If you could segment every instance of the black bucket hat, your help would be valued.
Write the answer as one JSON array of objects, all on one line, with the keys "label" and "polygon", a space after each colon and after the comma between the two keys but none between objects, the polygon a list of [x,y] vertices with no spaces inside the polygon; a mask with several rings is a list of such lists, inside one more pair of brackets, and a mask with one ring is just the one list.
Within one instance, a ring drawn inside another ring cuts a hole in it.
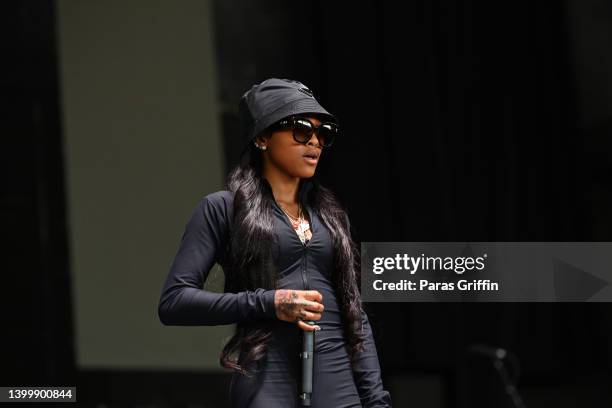
[{"label": "black bucket hat", "polygon": [[311,113],[322,115],[329,121],[337,123],[337,118],[322,107],[315,98],[312,91],[304,84],[296,80],[271,78],[252,86],[241,98],[239,105],[239,113],[245,138],[250,141],[266,128],[282,119],[292,115]]}]

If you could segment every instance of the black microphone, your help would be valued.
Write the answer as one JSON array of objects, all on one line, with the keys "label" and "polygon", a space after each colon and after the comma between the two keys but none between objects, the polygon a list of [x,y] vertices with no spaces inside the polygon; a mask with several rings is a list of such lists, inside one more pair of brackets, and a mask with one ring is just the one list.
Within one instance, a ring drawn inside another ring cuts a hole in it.
[{"label": "black microphone", "polygon": [[[311,402],[313,383],[313,367],[315,343],[315,331],[304,331],[303,334],[302,351],[300,354],[302,361],[302,386],[300,396],[301,406],[311,406]],[[303,322],[314,327],[315,321],[305,321]]]}]

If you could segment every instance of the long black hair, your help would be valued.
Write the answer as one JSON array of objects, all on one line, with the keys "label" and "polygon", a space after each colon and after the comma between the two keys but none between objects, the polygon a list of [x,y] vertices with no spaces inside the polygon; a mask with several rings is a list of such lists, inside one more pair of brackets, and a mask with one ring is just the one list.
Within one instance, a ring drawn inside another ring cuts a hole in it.
[{"label": "long black hair", "polygon": [[[234,215],[231,226],[228,253],[224,267],[226,291],[235,292],[260,288],[273,289],[277,287],[278,276],[273,260],[273,253],[276,239],[273,227],[273,199],[266,185],[267,181],[262,176],[262,154],[251,141],[245,147],[241,155],[240,164],[233,168],[228,175],[226,189],[234,193]],[[316,213],[330,232],[334,249],[334,267],[331,277],[337,293],[347,344],[347,351],[351,360],[363,349],[362,305],[359,291],[360,281],[360,254],[352,238],[349,218],[334,193],[320,184],[316,178],[312,177],[313,187],[306,198],[308,204]],[[250,367],[265,355],[268,341],[272,334],[272,322],[261,320],[256,322],[238,323],[234,334],[225,345],[220,356],[221,365],[247,375],[253,374]],[[243,165],[244,154],[248,152],[248,161]]]}]

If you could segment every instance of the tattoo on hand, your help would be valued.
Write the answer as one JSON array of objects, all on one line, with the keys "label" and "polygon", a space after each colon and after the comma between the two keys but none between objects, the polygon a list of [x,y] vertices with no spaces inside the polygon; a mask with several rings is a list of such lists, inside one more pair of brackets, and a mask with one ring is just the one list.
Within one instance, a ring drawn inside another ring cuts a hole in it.
[{"label": "tattoo on hand", "polygon": [[299,305],[295,303],[298,299],[298,295],[292,290],[283,290],[280,294],[279,302],[278,306],[279,316],[285,319],[293,320]]}]

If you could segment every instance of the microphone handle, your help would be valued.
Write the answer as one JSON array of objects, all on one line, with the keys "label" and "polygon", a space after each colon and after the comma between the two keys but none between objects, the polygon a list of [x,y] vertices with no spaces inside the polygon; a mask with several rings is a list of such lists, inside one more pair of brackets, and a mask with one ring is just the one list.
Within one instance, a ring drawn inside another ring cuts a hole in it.
[{"label": "microphone handle", "polygon": [[[314,357],[315,331],[304,331],[303,334],[302,351],[300,355],[302,363],[302,385],[300,397],[301,402],[301,406],[311,406],[311,402],[313,381],[313,363]],[[317,323],[314,321],[303,321],[312,326]]]}]

